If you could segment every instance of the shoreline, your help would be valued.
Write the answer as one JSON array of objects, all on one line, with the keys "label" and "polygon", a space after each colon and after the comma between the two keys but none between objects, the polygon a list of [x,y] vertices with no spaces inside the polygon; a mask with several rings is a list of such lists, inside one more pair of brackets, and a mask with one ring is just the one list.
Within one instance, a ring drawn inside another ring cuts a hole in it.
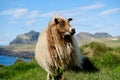
[{"label": "shoreline", "polygon": [[7,50],[3,48],[0,48],[0,55],[8,56],[22,58],[34,58],[34,51],[17,51]]}]

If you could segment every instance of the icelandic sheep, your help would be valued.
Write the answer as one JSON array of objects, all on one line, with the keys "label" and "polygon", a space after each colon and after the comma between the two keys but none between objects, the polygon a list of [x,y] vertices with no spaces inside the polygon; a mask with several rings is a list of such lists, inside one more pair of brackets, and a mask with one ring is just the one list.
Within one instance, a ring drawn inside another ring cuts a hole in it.
[{"label": "icelandic sheep", "polygon": [[67,19],[60,17],[54,17],[49,23],[47,27],[47,29],[46,29],[40,33],[40,35],[38,39],[38,41],[36,45],[35,52],[35,57],[39,65],[48,73],[47,78],[47,80],[51,80],[49,79],[55,80],[59,80],[63,79],[63,75],[62,77],[63,72],[67,70],[69,68],[73,68],[71,67],[77,66],[78,68],[82,68],[81,63],[82,65],[82,60],[83,56],[80,53],[78,45],[76,40],[74,36],[75,33],[75,29],[70,25],[70,23],[72,20],[72,18]]}]

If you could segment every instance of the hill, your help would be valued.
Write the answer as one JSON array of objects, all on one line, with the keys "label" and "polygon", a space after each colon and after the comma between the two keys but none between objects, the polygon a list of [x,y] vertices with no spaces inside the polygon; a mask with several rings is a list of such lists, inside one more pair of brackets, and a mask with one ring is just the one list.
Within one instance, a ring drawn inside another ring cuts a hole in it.
[{"label": "hill", "polygon": [[81,32],[76,35],[77,37],[77,38],[81,39],[94,38],[94,35],[87,32]]},{"label": "hill", "polygon": [[[18,35],[14,40],[10,42],[10,45],[15,44],[28,44],[35,43],[37,40],[40,33],[33,30],[32,31],[22,34]],[[102,32],[97,32],[94,34],[93,34],[86,32],[81,32],[75,35],[79,41],[79,39],[108,39],[109,38],[113,39],[117,39],[120,37],[115,37],[109,34],[110,33]]]},{"label": "hill", "polygon": [[96,39],[103,38],[111,38],[113,36],[105,32],[97,32],[94,34],[93,34],[86,32],[81,32],[76,35],[78,39],[91,39],[98,38]]},{"label": "hill", "polygon": [[37,32],[33,30],[31,31],[30,32],[18,35],[14,40],[10,42],[10,46],[12,44],[30,44],[37,41],[39,34],[39,32]]},{"label": "hill", "polygon": [[[10,42],[10,46],[12,44],[30,44],[36,42],[40,33],[33,30],[31,31],[30,32],[18,35],[14,40]],[[103,38],[112,38],[113,36],[105,32],[97,32],[94,34],[93,34],[86,32],[81,32],[77,34],[76,33],[76,37],[79,39],[94,39],[98,38],[96,39]]]},{"label": "hill", "polygon": [[94,34],[94,38],[108,38],[113,37],[111,35],[105,32],[98,32]]}]

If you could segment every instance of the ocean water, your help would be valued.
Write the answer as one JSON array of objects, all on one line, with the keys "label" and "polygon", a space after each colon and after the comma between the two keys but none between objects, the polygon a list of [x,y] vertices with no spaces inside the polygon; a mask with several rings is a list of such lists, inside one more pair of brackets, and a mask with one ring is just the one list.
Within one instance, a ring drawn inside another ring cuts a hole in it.
[{"label": "ocean water", "polygon": [[6,66],[10,66],[10,65],[14,64],[15,61],[19,59],[26,60],[24,61],[28,62],[31,60],[28,58],[23,58],[25,59],[21,58],[14,57],[8,56],[0,55],[0,64],[2,64]]}]

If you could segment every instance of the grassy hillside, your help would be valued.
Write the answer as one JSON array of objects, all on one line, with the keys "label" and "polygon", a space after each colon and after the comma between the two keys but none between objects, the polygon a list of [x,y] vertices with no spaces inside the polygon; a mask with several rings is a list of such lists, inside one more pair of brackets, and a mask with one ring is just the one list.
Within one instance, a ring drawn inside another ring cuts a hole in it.
[{"label": "grassy hillside", "polygon": [[36,43],[31,43],[33,44],[14,44],[6,46],[4,46],[4,49],[8,50],[17,51],[34,51]]},{"label": "grassy hillside", "polygon": [[[94,72],[78,72],[68,71],[64,73],[65,77],[65,80],[119,80],[120,78],[120,46],[114,47],[109,47],[102,43],[97,42],[94,42],[81,46],[81,49],[84,55],[88,57],[91,61],[99,70],[100,71]],[[15,62],[15,64],[11,66],[2,66],[1,64],[0,71],[0,80],[45,80],[46,78],[47,73],[40,67],[39,67],[34,59],[29,62],[28,63],[20,60]],[[89,54],[92,53],[92,55]]]},{"label": "grassy hillside", "polygon": [[82,39],[78,40],[79,47],[80,46],[87,44],[91,42],[100,42],[106,44],[107,46],[114,47],[119,47],[120,45],[120,40],[118,39],[119,40],[114,40],[107,38],[109,39]]},{"label": "grassy hillside", "polygon": [[[79,47],[80,46],[91,43],[92,42],[101,42],[107,45],[107,46],[114,47],[119,47],[120,45],[120,40],[116,40],[106,39],[92,39],[94,40],[90,39],[82,39],[78,40]],[[19,51],[34,51],[36,44],[37,43],[33,43],[31,44],[14,44],[2,47],[6,50]]]}]

